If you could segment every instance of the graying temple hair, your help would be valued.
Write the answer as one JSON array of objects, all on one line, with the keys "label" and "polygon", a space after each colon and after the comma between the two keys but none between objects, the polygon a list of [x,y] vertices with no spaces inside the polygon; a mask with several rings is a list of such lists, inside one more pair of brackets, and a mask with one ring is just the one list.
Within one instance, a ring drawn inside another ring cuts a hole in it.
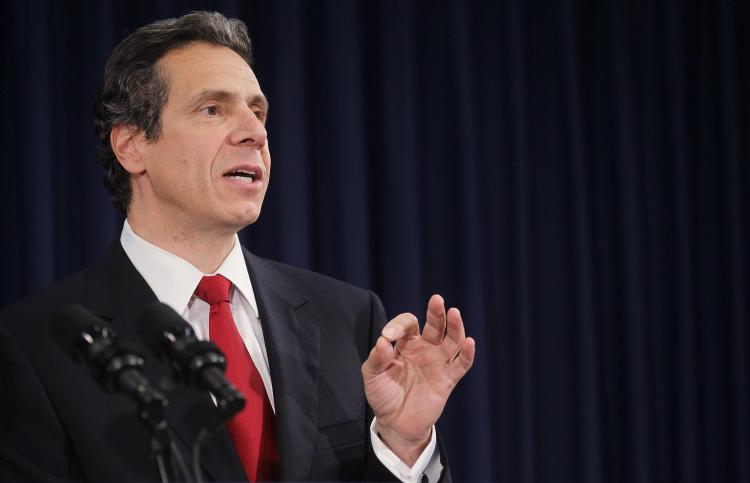
[{"label": "graying temple hair", "polygon": [[191,42],[200,41],[230,48],[241,56],[250,66],[252,62],[251,42],[245,24],[237,19],[229,19],[217,12],[195,11],[181,17],[156,21],[140,28],[130,34],[114,48],[106,64],[103,83],[95,98],[93,107],[94,129],[98,141],[97,158],[105,170],[104,185],[111,194],[116,208],[126,215],[132,196],[130,177],[117,160],[110,143],[110,135],[114,126],[121,124],[131,125],[142,131],[148,140],[158,140],[161,131],[160,113],[167,99],[169,85],[156,64],[164,55]]}]

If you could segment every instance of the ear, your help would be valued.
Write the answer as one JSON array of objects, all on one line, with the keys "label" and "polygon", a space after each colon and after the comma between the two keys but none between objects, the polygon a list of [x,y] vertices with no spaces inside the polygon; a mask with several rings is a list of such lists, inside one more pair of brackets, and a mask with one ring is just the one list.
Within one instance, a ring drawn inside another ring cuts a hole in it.
[{"label": "ear", "polygon": [[125,124],[117,124],[112,129],[110,135],[110,142],[114,153],[120,163],[125,170],[131,174],[142,174],[145,170],[145,165],[141,156],[141,150],[138,148],[143,141],[143,134],[141,130],[133,125]]}]

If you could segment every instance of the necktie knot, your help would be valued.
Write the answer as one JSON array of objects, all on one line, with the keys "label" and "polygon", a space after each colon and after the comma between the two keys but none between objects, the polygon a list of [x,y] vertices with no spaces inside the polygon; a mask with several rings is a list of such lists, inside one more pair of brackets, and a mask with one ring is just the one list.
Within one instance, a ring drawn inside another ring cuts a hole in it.
[{"label": "necktie knot", "polygon": [[203,276],[195,291],[195,295],[210,305],[213,306],[222,302],[229,302],[229,292],[232,284],[228,279],[220,275],[216,275],[212,276]]}]

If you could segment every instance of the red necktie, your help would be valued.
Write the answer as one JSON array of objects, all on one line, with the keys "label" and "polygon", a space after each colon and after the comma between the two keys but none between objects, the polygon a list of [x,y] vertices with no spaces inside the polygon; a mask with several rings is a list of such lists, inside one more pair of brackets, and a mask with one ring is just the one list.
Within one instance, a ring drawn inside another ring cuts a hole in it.
[{"label": "red necktie", "polygon": [[246,407],[227,423],[227,427],[249,481],[267,481],[277,478],[279,459],[275,431],[275,418],[261,377],[251,358],[237,329],[231,311],[229,294],[232,282],[220,275],[203,277],[194,294],[210,305],[209,326],[210,339],[224,352],[227,360],[227,377],[246,397]]}]

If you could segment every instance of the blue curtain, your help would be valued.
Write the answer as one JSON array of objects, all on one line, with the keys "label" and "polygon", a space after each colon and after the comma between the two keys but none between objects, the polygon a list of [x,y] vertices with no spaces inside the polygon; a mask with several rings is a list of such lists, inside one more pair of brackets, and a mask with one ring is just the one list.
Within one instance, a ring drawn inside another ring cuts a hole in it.
[{"label": "blue curtain", "polygon": [[747,2],[717,1],[398,1],[50,2],[23,1],[3,3],[3,169],[2,304],[90,264],[118,234],[122,224],[101,184],[102,173],[95,160],[90,108],[109,51],[126,33],[147,22],[197,9],[215,9],[247,21],[255,47],[256,71],[271,102],[269,129],[273,160],[272,183],[260,221],[240,234],[247,247],[261,255],[322,272],[379,292],[391,314],[410,310],[422,316],[428,296],[437,291],[462,310],[468,332],[478,340],[476,365],[455,391],[440,422],[457,481],[633,481],[750,481],[750,336],[748,300],[750,201],[750,34]]}]

